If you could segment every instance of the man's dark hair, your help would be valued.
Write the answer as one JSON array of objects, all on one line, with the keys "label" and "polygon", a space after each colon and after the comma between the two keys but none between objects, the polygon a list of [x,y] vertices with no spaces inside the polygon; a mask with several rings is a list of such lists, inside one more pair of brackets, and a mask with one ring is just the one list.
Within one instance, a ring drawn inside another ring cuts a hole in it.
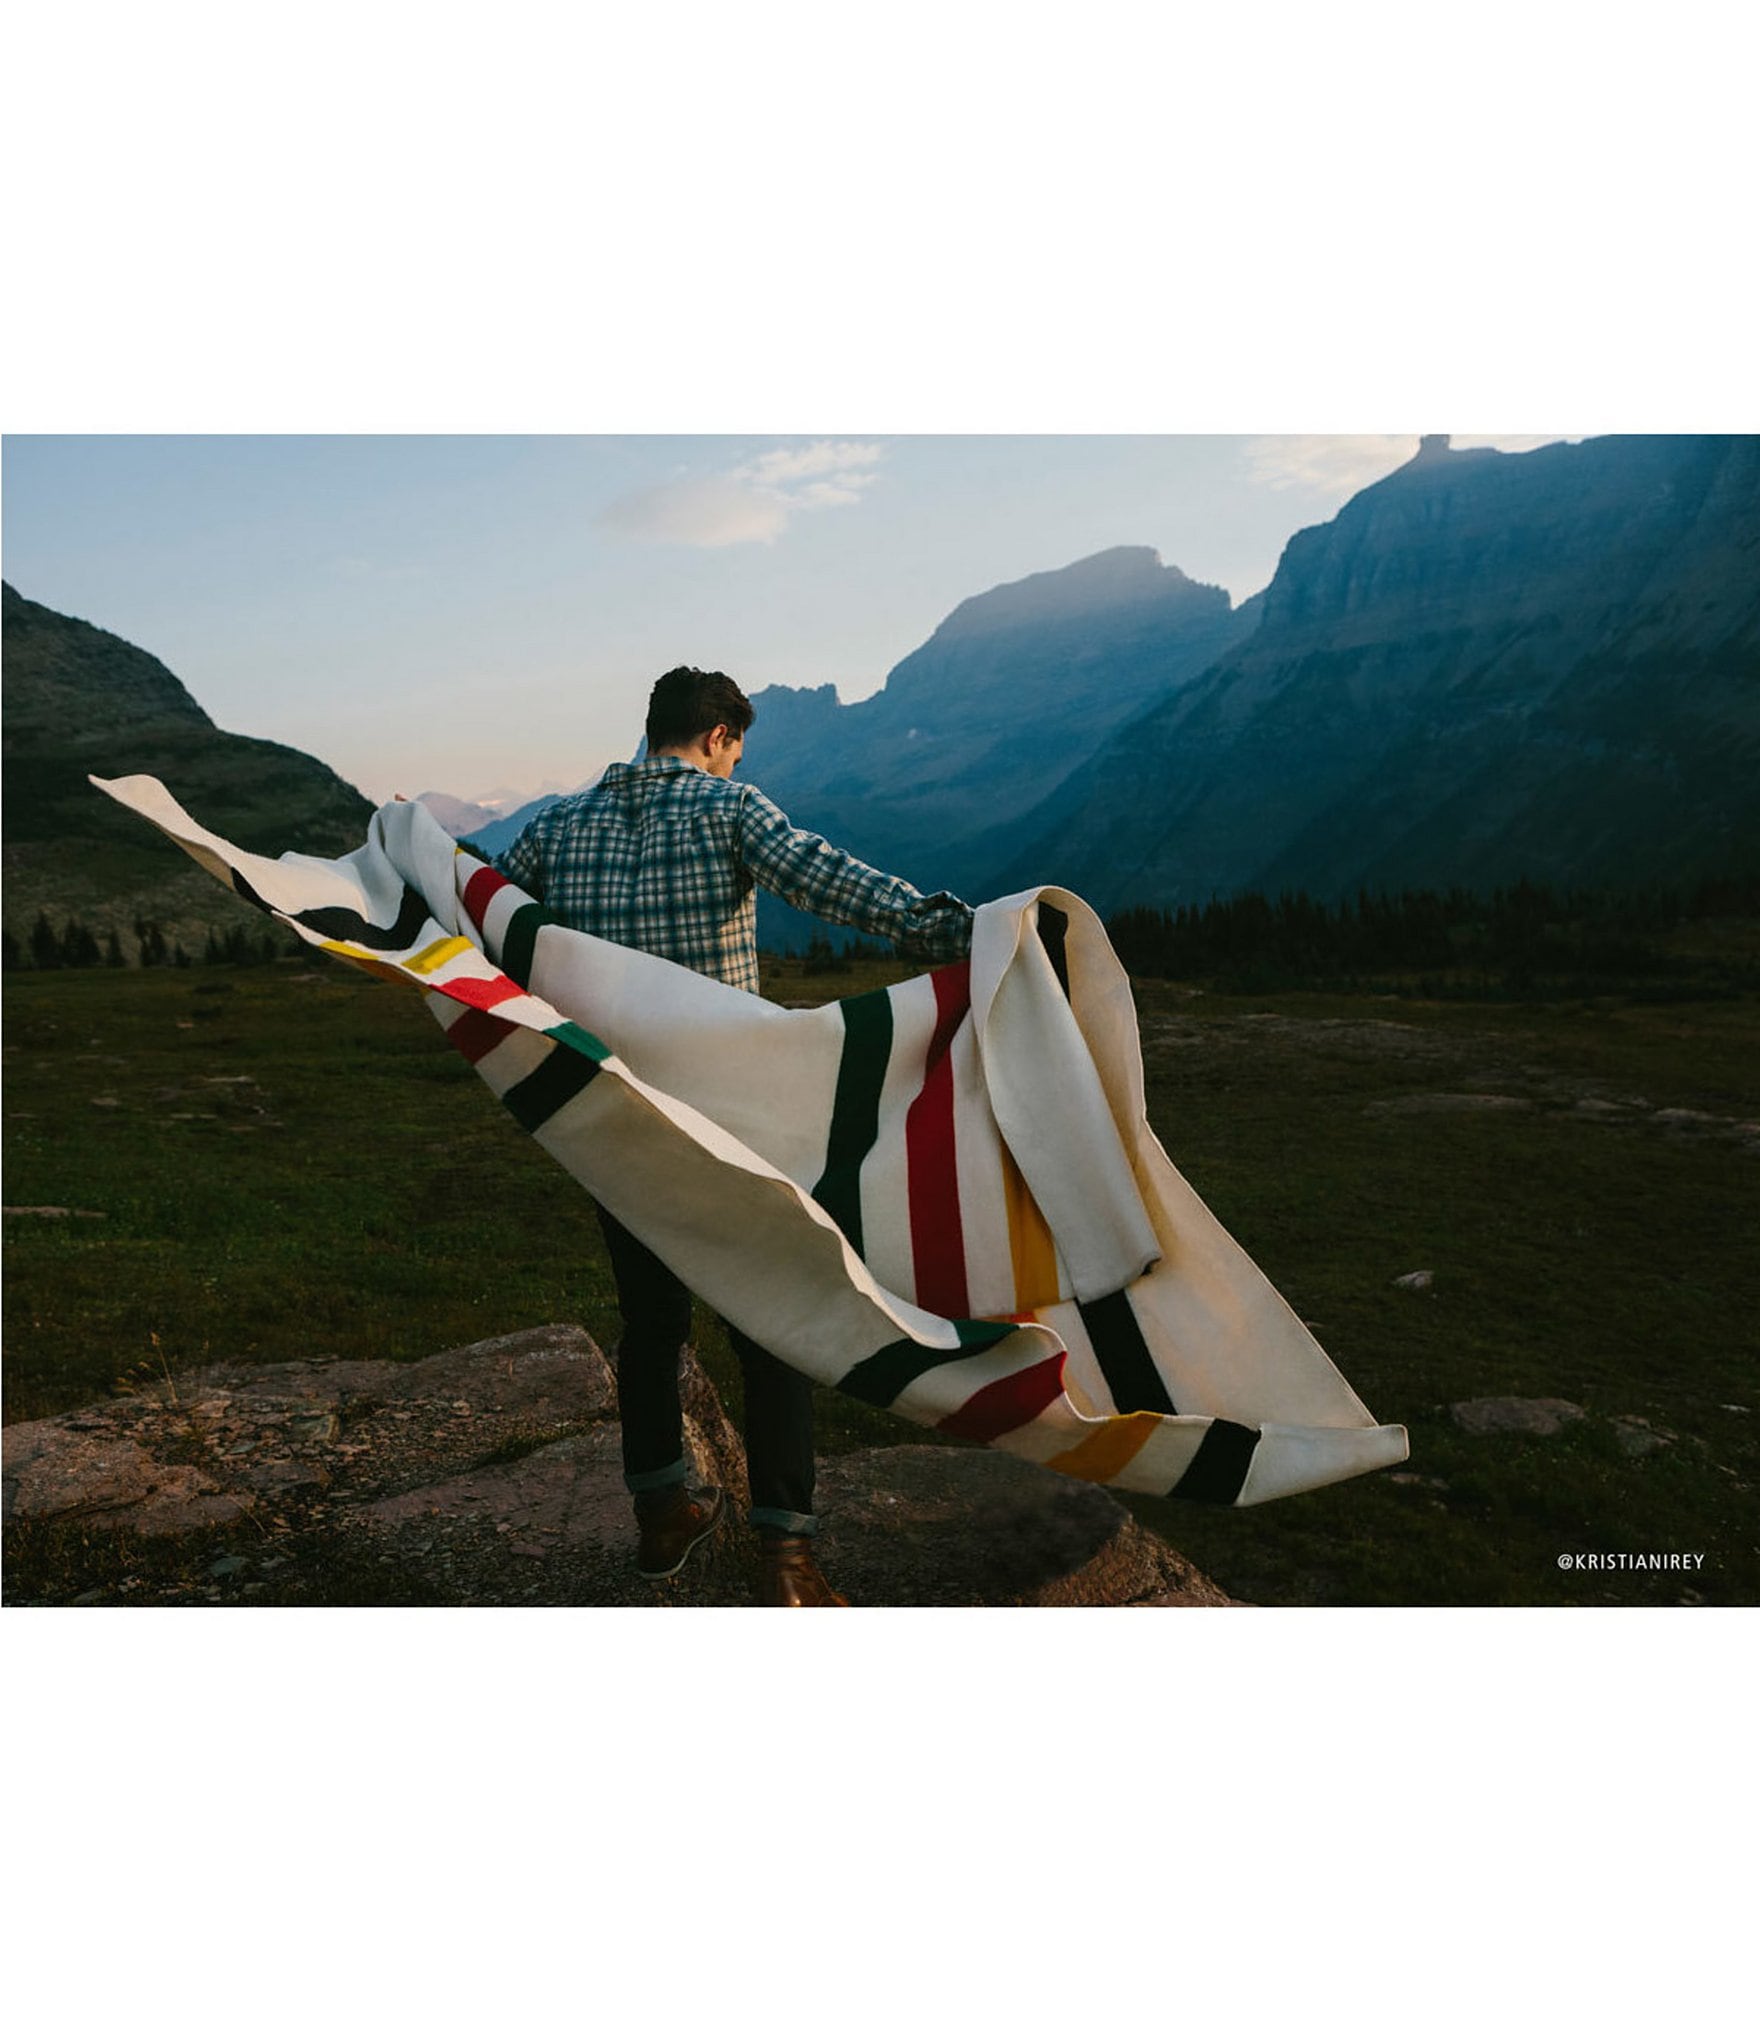
[{"label": "man's dark hair", "polygon": [[668,746],[685,745],[722,724],[742,736],[752,723],[756,710],[731,677],[719,672],[707,672],[691,667],[678,667],[664,674],[652,688],[646,722],[646,739],[649,752]]}]

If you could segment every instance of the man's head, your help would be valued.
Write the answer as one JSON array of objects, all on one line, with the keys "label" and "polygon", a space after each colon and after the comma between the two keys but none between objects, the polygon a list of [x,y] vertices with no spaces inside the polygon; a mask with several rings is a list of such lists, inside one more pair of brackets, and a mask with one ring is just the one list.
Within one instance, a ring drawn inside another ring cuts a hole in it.
[{"label": "man's head", "polygon": [[660,677],[651,692],[646,725],[648,755],[683,756],[719,778],[730,776],[743,750],[743,739],[755,716],[753,706],[736,684],[724,674],[680,666]]}]

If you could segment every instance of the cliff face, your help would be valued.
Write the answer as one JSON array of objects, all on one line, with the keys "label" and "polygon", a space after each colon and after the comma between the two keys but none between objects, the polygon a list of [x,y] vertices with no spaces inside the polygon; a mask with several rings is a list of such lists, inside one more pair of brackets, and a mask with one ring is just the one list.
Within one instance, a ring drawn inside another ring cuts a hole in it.
[{"label": "cliff face", "polygon": [[[1015,842],[1016,821],[1143,707],[1203,670],[1251,626],[1224,590],[1195,583],[1148,548],[1124,547],[975,596],[951,612],[926,643],[895,666],[879,694],[845,707],[830,686],[812,690],[768,689],[753,697],[758,716],[745,752],[750,776],[801,824],[928,888],[970,888]],[[765,908],[766,939],[797,940],[805,921]]]},{"label": "cliff face", "polygon": [[985,890],[1056,879],[1108,909],[1134,902],[1171,904],[1250,887],[1336,893],[1361,885],[1502,884],[1523,875],[1563,883],[1640,883],[1679,879],[1760,859],[1754,768],[1760,760],[1760,439],[1623,436],[1511,455],[1451,452],[1435,444],[1287,546],[1251,639],[1117,734],[1037,817],[1031,849],[998,859]]},{"label": "cliff face", "polygon": [[101,933],[112,922],[124,936],[137,915],[160,921],[168,938],[199,943],[206,926],[261,920],[252,909],[231,906],[182,855],[90,787],[86,777],[151,773],[211,826],[248,849],[335,855],[358,845],[372,804],[321,762],[291,747],[220,731],[173,674],[151,655],[102,629],[29,601],[8,585],[4,590],[4,872],[7,927],[22,941],[40,908],[57,924],[74,914]]}]

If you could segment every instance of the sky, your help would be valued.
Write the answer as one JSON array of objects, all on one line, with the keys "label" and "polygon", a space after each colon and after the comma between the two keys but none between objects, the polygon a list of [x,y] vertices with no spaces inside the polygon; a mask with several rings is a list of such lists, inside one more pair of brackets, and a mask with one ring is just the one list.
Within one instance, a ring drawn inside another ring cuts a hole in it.
[{"label": "sky", "polygon": [[[318,756],[376,801],[431,790],[507,802],[578,784],[637,748],[651,680],[678,663],[726,670],[745,688],[834,684],[846,702],[871,694],[966,596],[1124,544],[1153,546],[1164,560],[1244,601],[1269,581],[1287,539],[1411,456],[1417,435],[848,435],[818,436],[9,435],[0,449],[4,576],[23,595],[112,631],[161,658],[223,729],[285,742]],[[1456,435],[1456,442],[1523,450],[1546,436]],[[762,721],[748,746],[748,770],[761,781]]]}]

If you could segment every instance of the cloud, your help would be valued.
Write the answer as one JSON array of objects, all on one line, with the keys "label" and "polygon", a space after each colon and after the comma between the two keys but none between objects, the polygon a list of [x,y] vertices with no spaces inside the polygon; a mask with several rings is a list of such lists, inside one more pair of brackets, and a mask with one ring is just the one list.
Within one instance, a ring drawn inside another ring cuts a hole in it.
[{"label": "cloud", "polygon": [[797,513],[854,505],[876,478],[883,451],[879,444],[821,440],[805,446],[775,448],[717,474],[682,478],[628,493],[607,506],[599,520],[610,528],[634,538],[704,547],[775,542]]},{"label": "cloud", "polygon": [[1253,479],[1275,489],[1302,488],[1327,492],[1352,491],[1368,485],[1412,457],[1417,450],[1417,435],[1293,435],[1251,439],[1245,452]]},{"label": "cloud", "polygon": [[[1250,441],[1245,452],[1254,479],[1275,489],[1301,488],[1345,496],[1371,484],[1411,458],[1417,451],[1418,435],[1315,435],[1264,436]],[[1455,435],[1450,439],[1454,448],[1493,447],[1506,452],[1525,451],[1569,435]]]},{"label": "cloud", "polygon": [[773,541],[787,525],[790,508],[774,496],[765,496],[726,476],[668,482],[627,494],[606,507],[599,521],[629,537],[706,547]]},{"label": "cloud", "polygon": [[802,448],[779,448],[755,458],[738,471],[762,486],[781,486],[791,481],[830,476],[852,480],[859,488],[873,479],[872,471],[882,458],[882,447],[872,443],[821,441]]}]

